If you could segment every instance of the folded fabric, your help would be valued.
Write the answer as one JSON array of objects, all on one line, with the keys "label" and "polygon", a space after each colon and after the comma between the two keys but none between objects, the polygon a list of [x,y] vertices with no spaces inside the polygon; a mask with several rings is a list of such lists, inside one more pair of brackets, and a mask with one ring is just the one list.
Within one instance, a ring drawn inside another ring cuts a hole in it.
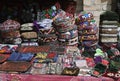
[{"label": "folded fabric", "polygon": [[6,61],[7,59],[8,57],[9,59],[10,54],[0,54],[0,63],[2,63]]},{"label": "folded fabric", "polygon": [[10,61],[31,61],[32,57],[33,59],[34,54],[30,53],[25,53],[13,52],[8,59]]},{"label": "folded fabric", "polygon": [[8,61],[4,62],[2,65],[1,63],[0,71],[13,72],[24,72],[28,70],[31,66],[31,63],[29,62],[22,62],[24,61],[20,62],[22,61],[16,62],[11,61]]},{"label": "folded fabric", "polygon": [[49,53],[45,52],[41,52],[37,53],[37,54],[34,59],[34,62],[37,63],[43,63],[52,62],[56,62],[58,58],[58,55],[57,54],[53,52]]}]

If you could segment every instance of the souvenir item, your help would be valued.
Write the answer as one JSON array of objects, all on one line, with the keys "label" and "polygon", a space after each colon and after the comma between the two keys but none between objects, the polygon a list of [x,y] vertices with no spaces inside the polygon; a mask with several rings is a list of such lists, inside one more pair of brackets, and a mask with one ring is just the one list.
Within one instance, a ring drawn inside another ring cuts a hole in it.
[{"label": "souvenir item", "polygon": [[71,30],[76,30],[77,28],[77,26],[75,25],[66,25],[58,26],[54,25],[54,26],[58,32],[62,33],[69,32]]},{"label": "souvenir item", "polygon": [[48,70],[48,67],[46,63],[34,63],[31,68],[30,73],[33,74],[47,74]]},{"label": "souvenir item", "polygon": [[47,62],[45,63],[52,62],[56,62],[58,57],[58,55],[54,52],[48,52],[50,53],[43,52],[39,52],[41,53],[37,53],[37,56],[36,54],[34,62],[44,63]]},{"label": "souvenir item", "polygon": [[51,29],[53,20],[51,19],[42,19],[44,20],[37,22],[39,21],[34,21],[34,24],[37,31],[42,30],[40,29],[45,29],[46,30]]},{"label": "souvenir item", "polygon": [[64,68],[61,74],[63,75],[76,76],[79,74],[79,68],[77,67],[68,67]]},{"label": "souvenir item", "polygon": [[38,38],[32,38],[30,39],[22,39],[22,43],[31,42],[37,42],[38,40]]},{"label": "souvenir item", "polygon": [[33,28],[34,24],[32,23],[25,23],[21,25],[20,30],[23,31],[29,31],[33,30]]},{"label": "souvenir item", "polygon": [[22,53],[16,52],[12,52],[12,53],[8,59],[6,60],[13,61],[31,61],[34,55],[35,54],[29,53]]},{"label": "souvenir item", "polygon": [[20,46],[38,46],[40,45],[36,42],[25,42],[20,44],[22,45]]},{"label": "souvenir item", "polygon": [[53,45],[52,47],[51,45],[51,50],[49,50],[55,52],[59,55],[64,55],[65,53],[66,46],[58,45]]},{"label": "souvenir item", "polygon": [[100,34],[101,40],[101,42],[105,42],[103,43],[108,42],[117,42],[118,41],[117,38],[117,34]]},{"label": "souvenir item", "polygon": [[58,33],[58,38],[65,39],[70,39],[78,36],[78,31],[76,30],[72,30],[64,33]]},{"label": "souvenir item", "polygon": [[43,28],[39,29],[39,33],[44,35],[53,34],[55,33],[55,29],[52,27],[48,28],[50,29],[45,29]]},{"label": "souvenir item", "polygon": [[91,69],[91,75],[93,76],[100,77],[101,76],[106,72],[107,66],[104,65],[100,63],[98,65],[97,63],[93,69],[92,71]]},{"label": "souvenir item", "polygon": [[55,17],[57,13],[57,7],[56,6],[52,6],[49,8],[45,9],[40,12],[39,10],[37,13],[37,21],[38,21],[48,18],[46,19],[51,19]]},{"label": "souvenir item", "polygon": [[100,29],[101,33],[108,34],[114,34],[118,33],[117,29],[113,28],[100,28],[101,30]]},{"label": "souvenir item", "polygon": [[115,47],[113,46],[112,45],[110,49],[106,51],[108,55],[109,58],[113,58],[120,55],[120,51]]},{"label": "souvenir item", "polygon": [[119,81],[118,79],[120,78],[120,71],[119,70],[117,71],[108,71],[102,76],[109,77],[115,79]]},{"label": "souvenir item", "polygon": [[54,27],[58,30],[57,31],[61,32],[65,32],[70,30],[76,27],[75,26],[74,24],[75,22],[73,15],[72,15],[61,10],[54,19],[53,23]]},{"label": "souvenir item", "polygon": [[118,31],[117,30],[118,26],[118,22],[116,21],[102,21],[100,27],[100,34],[101,32],[100,37],[100,41],[103,43],[109,42],[107,43],[115,42],[113,43],[118,42],[118,36],[117,38]]},{"label": "souvenir item", "polygon": [[0,54],[0,63],[3,63],[4,62],[9,58],[10,54]]},{"label": "souvenir item", "polygon": [[50,50],[50,46],[46,46],[48,45],[44,46],[46,45],[42,46],[25,46],[23,47],[21,46],[16,49],[16,51],[23,53],[29,53],[27,52],[32,53],[45,52],[49,52]]},{"label": "souvenir item", "polygon": [[87,29],[79,30],[79,35],[92,35],[93,33],[93,35],[96,34],[97,34],[98,30],[98,28],[96,27],[94,27],[90,29],[85,30]]},{"label": "souvenir item", "polygon": [[117,56],[116,56],[111,59],[111,63],[118,68],[120,68],[120,55],[119,55]]},{"label": "souvenir item", "polygon": [[3,43],[8,44],[15,44],[14,40],[16,39],[13,38],[5,38],[4,40],[3,38]]},{"label": "souvenir item", "polygon": [[79,36],[79,39],[86,41],[87,40],[93,40],[93,41],[98,39],[97,36],[98,35],[82,35],[84,36]]},{"label": "souvenir item", "polygon": [[3,62],[5,63],[1,64],[0,71],[13,72],[24,72],[28,70],[30,68],[31,64],[30,62],[22,62],[18,61],[20,62],[16,62],[6,61],[8,62]]},{"label": "souvenir item", "polygon": [[6,21],[2,23],[1,28],[2,31],[14,30],[18,30],[20,27],[20,23],[14,20],[9,19],[7,20]]},{"label": "souvenir item", "polygon": [[46,59],[48,54],[47,52],[40,52],[36,54],[35,59]]},{"label": "souvenir item", "polygon": [[5,31],[1,33],[2,38],[15,38],[20,37],[20,33],[17,29],[16,31],[14,30],[10,31]]},{"label": "souvenir item", "polygon": [[87,63],[87,66],[90,67],[94,67],[95,65],[94,59],[90,57],[86,57],[85,59]]},{"label": "souvenir item", "polygon": [[22,43],[22,39],[20,38],[14,38],[13,40],[13,44],[21,44]]},{"label": "souvenir item", "polygon": [[25,39],[37,38],[37,33],[35,32],[25,32],[20,35]]},{"label": "souvenir item", "polygon": [[83,12],[81,12],[78,16],[77,20],[76,18],[76,23],[84,22],[85,21],[89,21],[93,19],[94,17],[92,13],[88,12],[89,13]]},{"label": "souvenir item", "polygon": [[52,35],[39,35],[38,40],[39,43],[48,43],[53,42],[57,40],[57,36],[54,34],[50,34]]},{"label": "souvenir item", "polygon": [[[98,41],[83,41],[82,44],[84,46],[89,47],[97,45]],[[78,40],[81,42],[83,40]]]},{"label": "souvenir item", "polygon": [[62,69],[62,64],[53,63],[49,63],[48,67],[49,69],[48,73],[46,74],[61,74],[63,67]]},{"label": "souvenir item", "polygon": [[101,49],[97,48],[95,53],[94,56],[94,61],[97,65],[97,63],[102,63],[102,59],[105,58],[105,54],[104,53]]},{"label": "souvenir item", "polygon": [[96,51],[94,56],[96,57],[97,56],[101,56],[103,59],[105,56],[105,55],[103,51],[99,48],[98,48],[94,51]]},{"label": "souvenir item", "polygon": [[39,54],[38,52],[34,58],[34,62],[37,63],[45,63],[53,60],[47,60],[47,57],[48,53],[46,52],[39,52]]},{"label": "souvenir item", "polygon": [[72,57],[74,61],[76,60],[80,60],[81,58],[80,49],[79,51],[78,47],[74,46],[67,46],[66,48],[66,52],[65,52],[68,57]]},{"label": "souvenir item", "polygon": [[88,67],[87,62],[86,60],[75,60],[76,66],[80,68],[80,69],[83,68],[87,68]]},{"label": "souvenir item", "polygon": [[17,49],[18,47],[18,45],[6,44],[0,44],[0,53],[11,53]]},{"label": "souvenir item", "polygon": [[92,76],[88,73],[90,73],[91,68],[80,68],[80,70],[78,76]]},{"label": "souvenir item", "polygon": [[78,44],[78,37],[77,37],[67,40],[63,39],[59,39],[57,40],[61,43],[59,44],[66,45],[73,45]]}]

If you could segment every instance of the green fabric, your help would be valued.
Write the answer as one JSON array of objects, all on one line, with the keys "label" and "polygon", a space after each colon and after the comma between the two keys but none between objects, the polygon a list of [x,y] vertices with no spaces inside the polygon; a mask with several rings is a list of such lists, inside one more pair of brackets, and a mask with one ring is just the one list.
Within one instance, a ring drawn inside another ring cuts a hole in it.
[{"label": "green fabric", "polygon": [[98,65],[97,63],[95,67],[94,68],[95,70],[101,73],[104,73],[106,70],[107,66],[104,65],[100,63]]},{"label": "green fabric", "polygon": [[98,48],[96,50],[95,56],[100,56],[104,57],[104,54],[102,50]]}]

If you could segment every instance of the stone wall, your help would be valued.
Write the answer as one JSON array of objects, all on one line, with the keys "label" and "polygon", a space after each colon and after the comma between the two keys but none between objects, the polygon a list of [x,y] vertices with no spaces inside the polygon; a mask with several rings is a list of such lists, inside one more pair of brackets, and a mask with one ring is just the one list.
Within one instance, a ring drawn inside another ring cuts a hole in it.
[{"label": "stone wall", "polygon": [[116,7],[116,0],[74,0],[78,2],[77,3],[76,13],[80,13],[78,12],[85,10],[83,11],[92,12],[94,16],[98,26],[99,26],[100,17],[100,13],[101,14],[106,11],[112,10],[115,11]]},{"label": "stone wall", "polygon": [[88,12],[92,12],[94,16],[98,26],[99,26],[100,17],[100,13],[101,14],[106,11],[108,10],[112,10],[111,9],[112,0],[84,0],[83,3],[83,10]]}]

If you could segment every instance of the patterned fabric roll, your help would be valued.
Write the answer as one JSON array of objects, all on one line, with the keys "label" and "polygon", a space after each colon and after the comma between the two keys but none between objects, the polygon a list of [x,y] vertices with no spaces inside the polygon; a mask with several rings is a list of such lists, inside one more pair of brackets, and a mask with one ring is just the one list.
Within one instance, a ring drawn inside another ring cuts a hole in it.
[{"label": "patterned fabric roll", "polygon": [[68,40],[64,39],[58,39],[58,41],[59,41],[61,45],[74,45],[78,44],[78,37],[73,38]]},{"label": "patterned fabric roll", "polygon": [[73,30],[63,33],[58,33],[58,38],[63,39],[70,39],[78,36],[78,30]]},{"label": "patterned fabric roll", "polygon": [[34,24],[32,23],[24,23],[26,24],[22,24],[20,30],[21,31],[29,31],[33,30],[33,28]]},{"label": "patterned fabric roll", "polygon": [[87,29],[79,30],[79,33],[78,31],[79,35],[93,35],[97,34],[98,30],[98,27],[94,27],[90,29]]},{"label": "patterned fabric roll", "polygon": [[73,16],[73,15],[70,14],[65,12],[66,11],[61,10],[60,11],[54,19],[53,23],[54,27],[58,30],[57,31],[61,32],[65,32],[70,30],[74,28],[74,26],[73,26],[75,22],[75,20]]},{"label": "patterned fabric roll", "polygon": [[43,43],[48,43],[53,42],[57,40],[57,36],[54,34],[50,34],[52,35],[42,35],[40,36],[39,34],[38,41],[38,42]]},{"label": "patterned fabric roll", "polygon": [[77,26],[75,25],[64,25],[62,26],[55,26],[56,30],[61,33],[68,32],[68,31],[77,29]]},{"label": "patterned fabric roll", "polygon": [[22,40],[20,37],[16,37],[18,38],[7,38],[3,39],[3,42],[6,44],[21,44]]},{"label": "patterned fabric roll", "polygon": [[1,32],[2,38],[15,38],[20,37],[20,32],[17,30],[13,30],[11,31],[7,31]]},{"label": "patterned fabric roll", "polygon": [[51,27],[49,29],[45,29],[43,28],[39,29],[39,33],[45,35],[43,34],[47,35],[50,34],[54,34],[55,32],[55,28]]},{"label": "patterned fabric roll", "polygon": [[98,42],[96,41],[83,41],[82,44],[83,46],[90,47],[96,45],[97,45]]},{"label": "patterned fabric roll", "polygon": [[117,28],[116,29],[114,28],[100,28],[101,33],[106,34],[114,34],[118,33]]},{"label": "patterned fabric roll", "polygon": [[35,32],[24,32],[20,34],[22,35],[21,36],[26,39],[37,38],[37,33]]},{"label": "patterned fabric roll", "polygon": [[101,42],[117,42],[118,40],[117,39],[117,35],[115,34],[102,34],[100,35],[101,39]]},{"label": "patterned fabric roll", "polygon": [[18,30],[20,27],[20,23],[16,21],[8,19],[7,21],[6,19],[6,21],[2,23],[1,28],[0,30],[4,31],[11,30]]},{"label": "patterned fabric roll", "polygon": [[85,40],[83,41],[88,40],[97,40],[98,39],[97,35],[87,35],[85,36],[84,34],[83,36],[79,36],[80,41],[81,40]]}]

